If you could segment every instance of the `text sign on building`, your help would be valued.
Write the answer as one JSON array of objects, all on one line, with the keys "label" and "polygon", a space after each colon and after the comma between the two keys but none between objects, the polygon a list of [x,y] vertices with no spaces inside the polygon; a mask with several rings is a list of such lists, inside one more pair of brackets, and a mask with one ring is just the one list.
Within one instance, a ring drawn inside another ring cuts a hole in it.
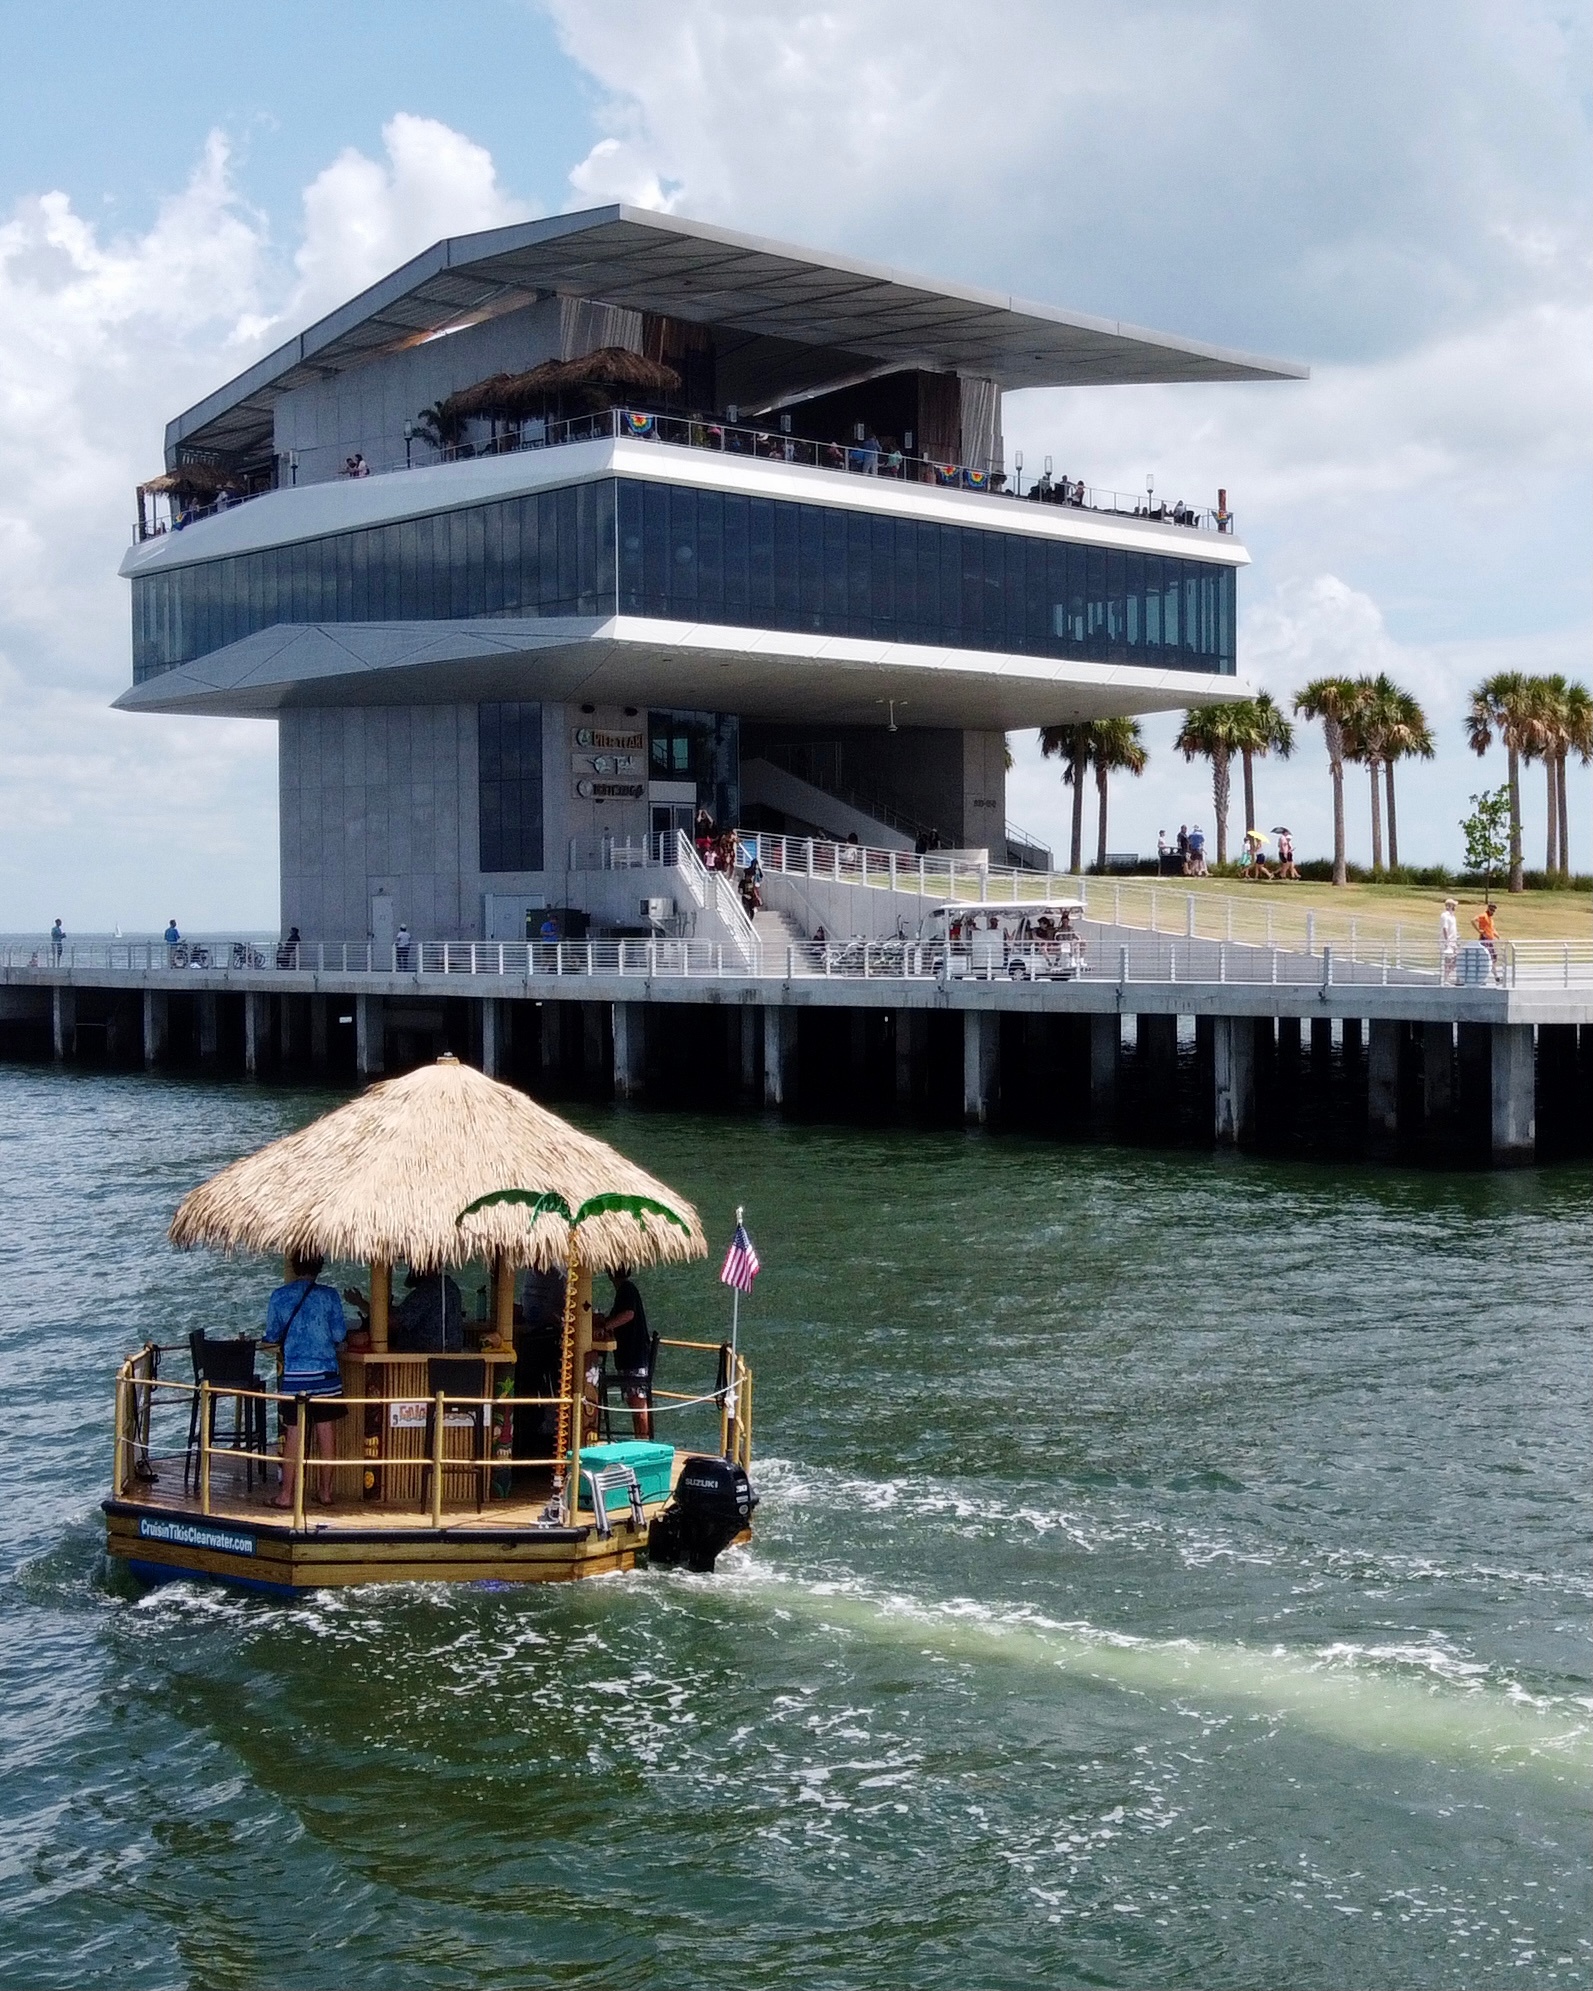
[{"label": "text sign on building", "polygon": [[616,753],[643,752],[646,747],[646,737],[642,731],[607,731],[583,727],[575,731],[575,747],[591,752]]},{"label": "text sign on building", "polygon": [[575,782],[575,795],[583,800],[641,800],[646,792],[645,783],[583,778]]},{"label": "text sign on building", "polygon": [[639,779],[645,772],[645,762],[640,754],[609,754],[589,752],[572,754],[572,765],[574,774],[607,778],[624,778]]}]

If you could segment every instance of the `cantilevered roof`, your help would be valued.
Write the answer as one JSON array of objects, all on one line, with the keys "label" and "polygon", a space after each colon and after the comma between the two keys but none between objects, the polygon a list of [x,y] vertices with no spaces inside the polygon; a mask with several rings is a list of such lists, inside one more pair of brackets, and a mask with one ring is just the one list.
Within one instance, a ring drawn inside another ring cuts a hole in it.
[{"label": "cantilevered roof", "polygon": [[865,362],[992,377],[1005,388],[1303,378],[1303,367],[978,289],[945,283],[646,210],[617,205],[442,240],[301,333],[167,425],[168,465],[182,447],[236,453],[268,446],[273,402],[290,389],[357,367],[380,353],[544,295],[558,293],[855,355]]}]

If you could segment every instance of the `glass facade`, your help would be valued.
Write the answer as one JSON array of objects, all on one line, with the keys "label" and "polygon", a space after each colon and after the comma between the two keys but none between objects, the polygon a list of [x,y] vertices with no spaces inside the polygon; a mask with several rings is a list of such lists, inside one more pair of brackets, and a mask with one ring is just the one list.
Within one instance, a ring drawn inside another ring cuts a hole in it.
[{"label": "glass facade", "polygon": [[1206,561],[1078,546],[1021,534],[627,480],[620,484],[617,517],[620,613],[674,620],[700,621],[880,640],[1231,673],[1235,670],[1235,569]]},{"label": "glass facade", "polygon": [[498,616],[594,616],[614,613],[614,484],[605,480],[195,564],[133,580],[133,646],[135,683],[276,624],[440,620]]},{"label": "glass facade", "polygon": [[536,702],[493,702],[478,706],[478,782],[479,866],[483,873],[504,873],[542,870],[544,850],[543,821],[542,706]]},{"label": "glass facade", "polygon": [[698,803],[707,808],[719,824],[739,821],[739,745],[740,723],[737,715],[694,711],[656,710],[649,713],[649,772],[651,780],[663,782],[695,782]]},{"label": "glass facade", "polygon": [[1083,546],[1003,530],[875,515],[821,505],[625,480],[606,480],[177,568],[133,580],[134,682],[277,624],[625,614],[818,634],[1233,674],[1235,667],[1235,569],[1211,561]]}]

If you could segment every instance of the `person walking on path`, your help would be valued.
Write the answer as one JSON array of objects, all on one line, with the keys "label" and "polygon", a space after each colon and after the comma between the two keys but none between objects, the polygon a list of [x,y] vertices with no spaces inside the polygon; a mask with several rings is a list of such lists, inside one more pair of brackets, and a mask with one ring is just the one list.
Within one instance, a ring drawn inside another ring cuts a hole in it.
[{"label": "person walking on path", "polygon": [[1453,985],[1455,981],[1459,941],[1456,902],[1453,898],[1445,899],[1439,922],[1441,981],[1443,985]]},{"label": "person walking on path", "polygon": [[50,935],[53,959],[56,966],[60,965],[63,955],[65,940],[65,931],[62,919],[57,916],[51,928]]},{"label": "person walking on path", "polygon": [[1280,879],[1293,879],[1298,881],[1300,875],[1296,863],[1292,835],[1286,827],[1278,831],[1278,857],[1279,867],[1277,875]]},{"label": "person walking on path", "polygon": [[1494,982],[1501,980],[1497,947],[1498,937],[1495,921],[1497,903],[1489,899],[1483,912],[1473,918],[1472,923],[1477,933],[1479,941],[1490,957]]}]

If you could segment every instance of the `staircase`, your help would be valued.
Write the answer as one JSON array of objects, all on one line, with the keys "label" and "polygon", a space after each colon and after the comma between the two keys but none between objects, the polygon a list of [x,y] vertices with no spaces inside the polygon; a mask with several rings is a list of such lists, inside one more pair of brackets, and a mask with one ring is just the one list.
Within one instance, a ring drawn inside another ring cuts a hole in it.
[{"label": "staircase", "polygon": [[789,959],[794,974],[810,974],[815,972],[810,955],[810,940],[801,923],[790,913],[765,907],[759,909],[753,920],[755,936],[762,951],[765,972],[783,972]]}]

